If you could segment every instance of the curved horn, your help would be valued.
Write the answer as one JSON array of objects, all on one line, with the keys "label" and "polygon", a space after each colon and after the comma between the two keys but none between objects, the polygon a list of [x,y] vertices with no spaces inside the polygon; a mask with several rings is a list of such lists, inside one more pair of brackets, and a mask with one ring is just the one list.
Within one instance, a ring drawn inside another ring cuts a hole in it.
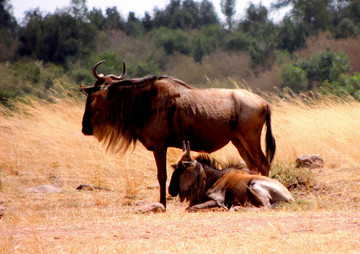
[{"label": "curved horn", "polygon": [[190,153],[190,143],[191,142],[187,141],[186,146],[186,156],[188,156],[188,158],[191,158]]},{"label": "curved horn", "polygon": [[97,63],[93,66],[93,71],[92,69],[94,77],[98,80],[104,77],[101,76],[99,76],[103,74],[98,75],[100,74],[97,73],[97,67],[104,62],[106,61],[104,60],[101,61]]},{"label": "curved horn", "polygon": [[109,75],[110,78],[114,80],[119,81],[124,79],[126,74],[126,68],[124,60],[123,63],[123,71],[121,76]]},{"label": "curved horn", "polygon": [[182,148],[183,152],[186,152],[186,142],[187,141],[183,140],[183,147]]}]

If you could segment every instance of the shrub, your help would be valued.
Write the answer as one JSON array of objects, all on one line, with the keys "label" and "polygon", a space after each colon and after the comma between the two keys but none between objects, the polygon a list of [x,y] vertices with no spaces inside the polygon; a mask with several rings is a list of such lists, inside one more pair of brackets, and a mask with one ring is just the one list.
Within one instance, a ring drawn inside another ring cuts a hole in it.
[{"label": "shrub", "polygon": [[355,24],[349,19],[344,17],[334,29],[333,31],[334,37],[338,39],[341,38],[347,38],[353,36],[357,36],[359,33],[359,29],[356,24]]},{"label": "shrub", "polygon": [[305,71],[299,67],[292,65],[288,65],[283,68],[281,75],[282,75],[282,80],[283,82],[282,87],[288,87],[293,90],[293,91],[298,93],[307,89],[308,82],[307,75]]},{"label": "shrub", "polygon": [[355,73],[352,77],[348,77],[344,74],[343,73],[339,79],[339,80],[331,82],[325,81],[321,87],[320,86],[320,90],[324,93],[332,93],[341,96],[345,94],[349,94],[350,95],[357,100],[360,101],[360,73]]},{"label": "shrub", "polygon": [[187,34],[179,29],[172,30],[164,27],[163,27],[154,32],[154,42],[156,47],[159,48],[163,48],[167,55],[172,55],[176,52],[178,52],[187,55],[190,53],[190,47]]},{"label": "shrub", "polygon": [[228,50],[235,50],[244,51],[248,50],[251,44],[254,40],[254,38],[247,34],[241,31],[237,31],[237,32],[232,33],[228,36],[225,39],[225,48]]},{"label": "shrub", "polygon": [[350,70],[350,63],[349,59],[347,55],[341,51],[336,53],[329,49],[328,49],[320,53],[312,55],[309,61],[305,61],[293,64],[289,66],[285,66],[282,71],[282,78],[283,82],[282,87],[287,87],[291,88],[294,92],[298,92],[303,91],[307,89],[316,89],[324,85],[325,82],[330,83],[325,86],[329,87],[329,84],[340,82],[346,72]]},{"label": "shrub", "polygon": [[338,81],[341,75],[341,74],[345,73],[350,70],[350,64],[349,59],[347,55],[341,51],[337,53],[329,49],[328,49],[320,53],[312,56],[309,62],[304,62],[301,66],[307,73],[308,78],[311,86],[310,88],[316,87],[321,84],[325,81],[331,82]]}]

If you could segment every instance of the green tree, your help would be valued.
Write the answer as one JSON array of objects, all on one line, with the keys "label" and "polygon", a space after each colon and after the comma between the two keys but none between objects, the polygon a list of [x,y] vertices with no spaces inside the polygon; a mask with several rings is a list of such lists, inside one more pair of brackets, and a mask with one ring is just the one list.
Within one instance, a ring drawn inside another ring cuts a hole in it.
[{"label": "green tree", "polygon": [[327,81],[331,82],[339,80],[340,76],[350,70],[350,64],[349,59],[347,55],[341,51],[336,53],[328,48],[326,51],[316,54],[311,57],[310,61],[302,63],[301,66],[307,73],[307,76],[310,82],[311,88],[321,85],[322,82]]},{"label": "green tree", "polygon": [[106,18],[104,16],[101,9],[94,8],[88,13],[87,17],[92,25],[94,26],[99,30],[103,30],[105,27],[106,22]]},{"label": "green tree", "polygon": [[171,55],[177,52],[187,55],[190,53],[190,47],[187,34],[182,31],[179,29],[171,29],[163,27],[158,29],[157,29],[154,34],[154,42],[156,47],[159,48],[163,48],[164,50],[167,55]]},{"label": "green tree", "polygon": [[74,17],[68,13],[60,12],[42,17],[41,13],[37,10],[27,13],[27,24],[19,30],[19,44],[17,50],[18,56],[28,56],[45,62],[51,62],[56,64],[65,65],[67,59],[73,61],[81,57],[88,55],[94,48],[95,37],[96,33],[92,25]]},{"label": "green tree", "polygon": [[266,7],[260,4],[258,5],[251,4],[247,9],[245,19],[240,22],[239,27],[239,31],[244,33],[242,40],[237,42],[241,42],[245,45],[242,47],[249,47],[251,59],[251,66],[254,70],[257,67],[266,68],[270,69],[272,65],[276,58],[275,50],[279,43],[278,32],[274,24],[269,20],[268,15],[268,11]]},{"label": "green tree", "polygon": [[354,36],[355,37],[360,35],[360,0],[339,0],[332,4],[331,8],[333,12],[335,17],[334,24],[332,32],[334,33],[335,38],[346,38],[350,36]]},{"label": "green tree", "polygon": [[212,3],[207,0],[203,0],[199,3],[193,0],[171,0],[164,10],[156,9],[154,11],[153,26],[158,28],[163,27],[169,27],[167,28],[186,30],[198,29],[202,26],[205,26],[213,24],[219,24],[219,21]]},{"label": "green tree", "polygon": [[306,36],[307,32],[305,27],[304,27],[303,23],[297,24],[298,23],[292,21],[289,17],[285,17],[282,22],[279,29],[279,48],[284,49],[285,49],[292,54],[295,50],[305,46],[306,40]]},{"label": "green tree", "polygon": [[345,38],[353,36],[357,36],[360,34],[360,30],[359,28],[352,20],[347,18],[343,18],[337,25],[338,26],[334,27],[333,32],[335,38]]},{"label": "green tree", "polygon": [[199,28],[200,23],[200,19],[199,8],[198,4],[192,0],[184,0],[182,4],[181,11],[181,28],[184,30],[188,30],[192,29]]},{"label": "green tree", "polygon": [[124,28],[125,33],[130,36],[135,37],[141,36],[143,33],[143,29],[142,24],[138,18],[136,17],[134,12],[129,12],[128,18]]},{"label": "green tree", "polygon": [[118,11],[116,6],[111,8],[107,8],[105,12],[106,13],[106,17],[105,28],[108,29],[121,29],[123,30],[125,26],[125,23]]},{"label": "green tree", "polygon": [[12,32],[14,32],[17,27],[17,23],[16,20],[12,14],[12,4],[11,6],[8,2],[8,0],[1,0],[0,3],[0,30],[9,30]]},{"label": "green tree", "polygon": [[145,31],[148,32],[152,29],[154,28],[154,20],[153,22],[152,18],[148,12],[145,12],[144,18],[143,18],[141,22],[142,22],[142,26],[143,26]]},{"label": "green tree", "polygon": [[163,11],[158,9],[154,9],[154,21],[156,25],[156,27],[160,28],[161,27],[167,27],[175,29],[177,28],[181,28],[181,9],[180,11],[181,5],[181,1],[179,0],[171,0],[169,4]]},{"label": "green tree", "polygon": [[200,4],[199,11],[199,24],[200,26],[217,25],[219,24],[219,20],[214,7],[212,3],[207,0],[203,0]]},{"label": "green tree", "polygon": [[[316,89],[320,87],[324,87],[324,84],[330,84],[338,86],[338,84],[344,80],[345,75],[350,69],[350,64],[348,56],[344,53],[340,51],[341,52],[336,53],[329,49],[318,54],[314,54],[309,61],[300,62],[290,66],[287,66],[282,70],[283,86],[288,86],[296,92],[305,89],[305,88],[309,90]],[[303,76],[303,73],[306,73],[306,80]],[[307,85],[304,84],[307,79]],[[297,80],[299,83],[295,84]]]},{"label": "green tree", "polygon": [[247,8],[246,13],[245,20],[240,23],[240,29],[245,32],[250,34],[255,37],[259,36],[261,32],[265,27],[271,23],[268,17],[268,11],[266,7],[262,5],[258,5],[250,4],[251,5]]},{"label": "green tree", "polygon": [[222,13],[226,16],[226,21],[228,26],[231,31],[233,26],[234,20],[233,22],[233,17],[236,11],[235,9],[236,1],[237,0],[221,0],[221,9]]},{"label": "green tree", "polygon": [[248,51],[250,46],[255,42],[255,38],[249,34],[244,32],[240,30],[239,31],[235,31],[229,34],[225,37],[225,49],[229,50],[242,51]]},{"label": "green tree", "polygon": [[17,23],[15,18],[13,17],[12,12],[12,6],[5,0],[1,0],[0,3],[0,61],[8,60],[13,57],[13,54],[16,41]]},{"label": "green tree", "polygon": [[281,8],[287,6],[291,4],[293,8],[292,7],[291,14],[291,18],[297,23],[303,23],[310,28],[308,28],[311,34],[317,34],[319,30],[326,30],[331,24],[332,18],[332,14],[329,8],[331,4],[334,0],[278,0],[273,6],[276,8]]},{"label": "green tree", "polygon": [[88,12],[88,9],[86,5],[86,0],[71,0],[71,12],[72,16],[76,18],[77,19],[81,20],[86,21],[87,16]]}]

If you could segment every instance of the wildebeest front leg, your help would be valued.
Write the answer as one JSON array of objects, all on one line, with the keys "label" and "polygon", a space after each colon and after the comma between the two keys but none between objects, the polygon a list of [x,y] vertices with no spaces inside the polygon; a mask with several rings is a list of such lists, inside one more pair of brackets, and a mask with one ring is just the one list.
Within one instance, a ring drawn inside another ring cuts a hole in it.
[{"label": "wildebeest front leg", "polygon": [[224,207],[227,211],[227,208],[223,205],[222,205],[218,202],[215,200],[209,200],[209,201],[199,204],[191,206],[190,205],[187,209],[186,207],[186,211],[193,212],[202,209],[206,209],[220,207]]},{"label": "wildebeest front leg", "polygon": [[167,149],[162,147],[163,148],[155,149],[154,154],[155,159],[157,167],[157,176],[160,187],[160,201],[164,206],[166,209],[166,182],[167,178],[166,165],[166,157]]}]

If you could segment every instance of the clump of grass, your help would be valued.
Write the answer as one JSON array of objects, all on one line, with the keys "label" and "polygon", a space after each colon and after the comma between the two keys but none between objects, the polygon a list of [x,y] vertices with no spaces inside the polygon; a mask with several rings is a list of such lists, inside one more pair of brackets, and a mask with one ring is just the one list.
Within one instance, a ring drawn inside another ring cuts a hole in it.
[{"label": "clump of grass", "polygon": [[314,209],[321,207],[319,200],[319,195],[322,195],[326,187],[323,183],[318,182],[312,170],[307,168],[297,167],[291,163],[278,163],[274,164],[270,173],[270,177],[278,180],[279,181],[292,192],[295,202],[285,203],[281,204],[281,209],[296,211],[302,211]]},{"label": "clump of grass", "polygon": [[306,189],[310,189],[315,183],[315,178],[313,173],[310,169],[304,168],[298,168],[293,165],[294,164],[288,163],[277,163],[273,165],[270,175],[270,177],[276,179],[281,182],[284,186],[291,190],[296,188],[305,187]]}]

